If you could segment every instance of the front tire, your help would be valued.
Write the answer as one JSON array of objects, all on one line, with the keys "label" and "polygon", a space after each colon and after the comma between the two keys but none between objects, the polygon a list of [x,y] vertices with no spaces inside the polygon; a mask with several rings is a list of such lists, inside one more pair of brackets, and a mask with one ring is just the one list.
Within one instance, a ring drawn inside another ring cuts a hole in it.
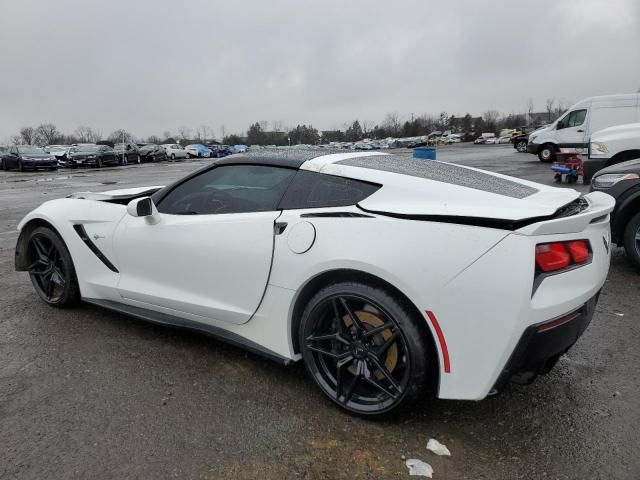
[{"label": "front tire", "polygon": [[357,415],[372,416],[387,413],[424,390],[432,357],[425,332],[421,330],[410,305],[381,288],[354,282],[345,282],[331,285],[319,291],[309,302],[302,315],[299,333],[299,342],[306,369],[323,392],[343,409]]},{"label": "front tire", "polygon": [[546,144],[541,147],[538,153],[539,160],[542,162],[548,163],[555,160],[555,149],[551,144]]},{"label": "front tire", "polygon": [[633,216],[627,225],[624,232],[624,247],[627,254],[637,268],[640,268],[640,212]]},{"label": "front tire", "polygon": [[37,293],[44,302],[51,306],[58,307],[70,306],[79,300],[79,291],[76,274],[71,257],[61,237],[49,227],[37,227],[29,236],[26,253],[29,265],[28,269],[31,281]]},{"label": "front tire", "polygon": [[527,141],[523,140],[521,140],[516,143],[516,150],[521,153],[525,153],[527,150]]},{"label": "front tire", "polygon": [[20,172],[24,172],[25,170],[25,168],[23,162],[20,160],[18,160],[18,164],[17,165],[18,169]]},{"label": "front tire", "polygon": [[174,153],[172,153],[171,156],[171,160],[174,161],[175,161],[176,157]]}]

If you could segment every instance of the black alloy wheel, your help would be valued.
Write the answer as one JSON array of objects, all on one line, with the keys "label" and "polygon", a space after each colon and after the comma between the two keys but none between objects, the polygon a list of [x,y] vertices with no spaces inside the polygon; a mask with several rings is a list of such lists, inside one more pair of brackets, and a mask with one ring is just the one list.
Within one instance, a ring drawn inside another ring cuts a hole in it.
[{"label": "black alloy wheel", "polygon": [[303,313],[299,339],[305,365],[308,371],[325,394],[341,407],[352,413],[365,416],[379,415],[390,411],[398,406],[408,397],[413,397],[424,386],[427,368],[430,356],[424,333],[420,332],[406,306],[382,289],[358,283],[343,283],[329,286],[314,296]]},{"label": "black alloy wheel", "polygon": [[20,172],[24,172],[25,170],[24,165],[22,161],[23,160],[18,160],[17,165],[18,169]]},{"label": "black alloy wheel", "polygon": [[640,211],[634,216],[633,216],[627,225],[624,232],[624,247],[627,255],[632,261],[637,268],[640,268]]},{"label": "black alloy wheel", "polygon": [[97,168],[101,168],[103,167],[103,163],[102,158],[98,158],[96,162],[96,164]]},{"label": "black alloy wheel", "polygon": [[527,142],[524,140],[518,140],[516,144],[516,150],[521,153],[525,153],[527,150]]},{"label": "black alloy wheel", "polygon": [[40,297],[49,305],[59,307],[66,306],[76,302],[79,296],[79,290],[73,264],[69,253],[61,238],[53,231],[46,227],[38,227],[31,234],[28,241],[26,254],[29,263],[28,270],[33,286]]}]

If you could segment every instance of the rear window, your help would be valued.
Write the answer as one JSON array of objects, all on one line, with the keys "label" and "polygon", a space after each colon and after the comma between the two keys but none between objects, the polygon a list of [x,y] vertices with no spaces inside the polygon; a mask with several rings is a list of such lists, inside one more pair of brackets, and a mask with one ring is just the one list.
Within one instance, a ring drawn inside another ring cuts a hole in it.
[{"label": "rear window", "polygon": [[278,209],[300,209],[349,206],[354,205],[363,200],[379,189],[381,185],[346,178],[328,175],[310,171],[300,170],[296,174],[279,205]]}]

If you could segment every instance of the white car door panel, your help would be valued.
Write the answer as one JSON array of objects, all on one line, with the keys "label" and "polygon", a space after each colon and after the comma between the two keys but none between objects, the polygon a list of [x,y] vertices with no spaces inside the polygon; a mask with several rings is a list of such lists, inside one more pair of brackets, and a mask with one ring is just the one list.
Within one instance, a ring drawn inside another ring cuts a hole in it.
[{"label": "white car door panel", "polygon": [[215,320],[239,324],[247,322],[259,306],[269,278],[273,251],[274,222],[280,212],[278,211],[201,215],[186,215],[160,214],[160,222],[151,226],[145,218],[128,216],[119,224],[114,236],[114,248],[122,270],[118,287],[121,297]]}]

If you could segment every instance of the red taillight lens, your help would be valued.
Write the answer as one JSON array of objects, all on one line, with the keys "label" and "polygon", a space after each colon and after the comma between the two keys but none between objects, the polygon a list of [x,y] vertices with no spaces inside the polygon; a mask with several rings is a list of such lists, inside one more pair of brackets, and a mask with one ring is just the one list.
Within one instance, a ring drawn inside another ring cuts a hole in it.
[{"label": "red taillight lens", "polygon": [[557,271],[565,268],[570,265],[571,257],[563,243],[551,243],[549,244],[545,244],[537,245],[535,256],[537,266],[544,272]]},{"label": "red taillight lens", "polygon": [[566,246],[574,262],[578,264],[583,263],[587,261],[589,257],[589,250],[586,241],[582,240],[578,240],[576,241],[567,242]]}]

